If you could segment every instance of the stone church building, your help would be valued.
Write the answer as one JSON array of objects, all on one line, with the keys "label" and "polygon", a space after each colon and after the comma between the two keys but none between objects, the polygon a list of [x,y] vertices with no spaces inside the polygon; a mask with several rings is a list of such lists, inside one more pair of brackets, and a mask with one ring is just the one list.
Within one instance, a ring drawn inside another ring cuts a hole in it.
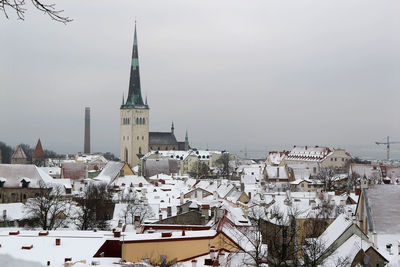
[{"label": "stone church building", "polygon": [[172,122],[171,132],[149,132],[149,108],[147,101],[143,101],[141,92],[139,68],[138,52],[136,28],[136,24],[135,23],[134,39],[132,55],[130,78],[128,95],[126,99],[122,98],[122,104],[120,108],[120,160],[126,162],[132,167],[138,165],[139,159],[151,150],[189,150],[189,145],[187,131],[186,133],[185,142],[178,142],[174,134],[174,126]]}]

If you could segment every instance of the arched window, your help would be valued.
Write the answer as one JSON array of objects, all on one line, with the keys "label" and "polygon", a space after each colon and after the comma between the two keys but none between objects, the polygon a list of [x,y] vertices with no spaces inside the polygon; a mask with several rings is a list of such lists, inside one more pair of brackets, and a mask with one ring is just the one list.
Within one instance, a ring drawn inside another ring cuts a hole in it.
[{"label": "arched window", "polygon": [[125,162],[128,162],[128,151],[126,147],[125,150]]},{"label": "arched window", "polygon": [[139,118],[136,118],[136,124],[139,124]]},{"label": "arched window", "polygon": [[145,124],[145,118],[143,118],[143,124]]},{"label": "arched window", "polygon": [[142,154],[142,151],[140,146],[139,149],[139,154]]}]

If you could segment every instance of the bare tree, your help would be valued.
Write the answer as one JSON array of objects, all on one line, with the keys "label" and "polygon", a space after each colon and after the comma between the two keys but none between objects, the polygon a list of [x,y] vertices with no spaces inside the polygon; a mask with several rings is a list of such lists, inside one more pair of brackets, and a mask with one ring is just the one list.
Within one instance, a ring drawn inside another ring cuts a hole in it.
[{"label": "bare tree", "polygon": [[252,226],[248,227],[236,228],[241,233],[239,242],[246,244],[246,248],[240,247],[239,251],[243,253],[248,257],[243,257],[243,263],[246,266],[261,266],[267,262],[267,248],[265,244],[263,244],[263,239],[261,231],[262,223],[262,219],[265,214],[263,215],[264,209],[259,209],[251,208],[249,214],[250,214]]},{"label": "bare tree", "polygon": [[53,187],[48,187],[42,182],[39,184],[40,188],[35,198],[28,199],[27,203],[25,204],[25,208],[26,212],[29,217],[34,223],[34,225],[40,226],[44,230],[53,230],[66,225],[67,222],[70,216],[70,209],[71,205],[68,201],[64,199],[63,195],[63,191],[62,187],[58,185],[54,185]]},{"label": "bare tree", "polygon": [[229,178],[232,171],[232,169],[230,165],[230,155],[228,152],[224,152],[215,162],[217,166],[220,170],[221,174],[222,177]]},{"label": "bare tree", "polygon": [[[70,18],[62,15],[63,10],[56,9],[55,4],[53,3],[45,3],[41,0],[31,0],[31,2],[36,9],[42,12],[47,15],[52,19],[59,22],[66,23],[70,22],[73,20]],[[17,15],[18,19],[24,20],[26,10],[27,10],[26,6],[27,4],[25,0],[0,0],[0,9],[4,14],[6,18],[9,18],[9,10]]]},{"label": "bare tree", "polygon": [[190,174],[196,176],[196,178],[207,178],[208,174],[209,176],[210,169],[208,165],[205,162],[198,160],[193,166],[190,172]]},{"label": "bare tree", "polygon": [[122,203],[126,203],[126,207],[122,210],[122,215],[126,224],[134,224],[136,221],[140,224],[146,219],[150,218],[154,215],[152,210],[146,202],[140,199],[139,195],[135,192],[130,192],[121,198],[122,202],[121,200]]},{"label": "bare tree", "polygon": [[82,196],[78,197],[76,200],[79,206],[74,216],[75,222],[79,229],[83,230],[95,228],[100,228],[102,229],[107,228],[106,220],[108,219],[106,215],[106,208],[107,204],[112,202],[112,197],[111,193],[107,189],[106,184],[96,184],[92,183],[87,187],[85,189]]},{"label": "bare tree", "polygon": [[347,184],[347,192],[350,192],[354,190],[354,188],[360,184],[360,180],[361,176],[358,174],[354,172],[351,172],[348,177]]},{"label": "bare tree", "polygon": [[320,181],[324,186],[324,190],[327,191],[331,191],[335,189],[335,184],[336,174],[334,170],[330,168],[322,168],[318,174],[317,173],[316,179]]}]

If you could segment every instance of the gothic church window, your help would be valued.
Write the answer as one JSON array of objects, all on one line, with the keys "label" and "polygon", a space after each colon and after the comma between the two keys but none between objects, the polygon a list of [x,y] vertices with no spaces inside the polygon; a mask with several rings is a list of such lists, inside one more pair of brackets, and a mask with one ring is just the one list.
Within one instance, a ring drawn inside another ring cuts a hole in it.
[{"label": "gothic church window", "polygon": [[143,124],[145,124],[145,118],[143,118]]},{"label": "gothic church window", "polygon": [[139,118],[136,118],[136,124],[139,124]]}]

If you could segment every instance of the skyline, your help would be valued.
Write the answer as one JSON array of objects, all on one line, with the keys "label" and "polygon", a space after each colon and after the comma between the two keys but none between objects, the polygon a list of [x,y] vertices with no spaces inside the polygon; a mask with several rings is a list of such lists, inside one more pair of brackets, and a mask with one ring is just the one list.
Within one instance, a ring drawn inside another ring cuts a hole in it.
[{"label": "skyline", "polygon": [[[400,4],[392,0],[384,7],[377,1],[346,3],[342,1],[323,3],[307,1],[287,7],[283,4],[257,1],[250,8],[243,1],[234,1],[228,6],[226,1],[217,4],[173,1],[166,3],[155,1],[146,3],[119,1],[115,8],[121,13],[110,11],[111,4],[102,1],[96,6],[85,0],[77,8],[77,1],[61,1],[56,4],[75,20],[66,26],[52,21],[41,14],[30,12],[24,22],[3,19],[0,30],[7,38],[0,45],[0,73],[4,75],[0,82],[0,116],[1,140],[11,145],[27,143],[33,146],[40,137],[45,148],[64,153],[83,151],[84,111],[85,106],[91,107],[91,131],[92,151],[119,153],[119,110],[122,94],[128,92],[130,56],[132,52],[134,17],[131,10],[137,11],[140,71],[143,95],[148,97],[150,109],[150,131],[168,131],[173,120],[178,140],[183,140],[186,128],[189,133],[189,141],[196,147],[234,151],[282,147],[289,149],[294,145],[325,145],[333,147],[369,146],[385,157],[385,148],[373,144],[389,135],[394,140],[400,140],[400,127],[396,121],[400,66],[397,48],[400,43],[400,21],[395,11]],[[391,156],[400,159],[400,149],[393,146]],[[223,12],[212,7],[225,7]],[[175,9],[182,6],[186,13]]]}]

